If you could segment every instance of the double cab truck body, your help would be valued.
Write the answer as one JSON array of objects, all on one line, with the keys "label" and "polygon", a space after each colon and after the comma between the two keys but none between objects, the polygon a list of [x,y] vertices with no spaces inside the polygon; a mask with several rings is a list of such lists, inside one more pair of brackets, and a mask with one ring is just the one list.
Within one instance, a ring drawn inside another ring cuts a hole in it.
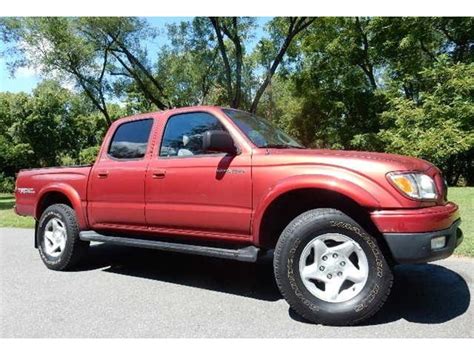
[{"label": "double cab truck body", "polygon": [[448,257],[462,240],[458,207],[447,200],[447,188],[439,169],[423,160],[398,155],[366,152],[305,149],[295,140],[268,122],[245,112],[217,107],[199,106],[138,115],[117,120],[109,128],[95,163],[91,166],[48,168],[21,170],[16,181],[16,213],[36,218],[35,243],[45,264],[51,269],[62,270],[72,267],[84,254],[90,241],[97,241],[250,261],[269,251],[273,251],[275,275],[279,288],[291,307],[308,320],[326,324],[353,324],[369,317],[379,309],[388,295],[392,282],[391,266],[401,263],[420,263]]}]

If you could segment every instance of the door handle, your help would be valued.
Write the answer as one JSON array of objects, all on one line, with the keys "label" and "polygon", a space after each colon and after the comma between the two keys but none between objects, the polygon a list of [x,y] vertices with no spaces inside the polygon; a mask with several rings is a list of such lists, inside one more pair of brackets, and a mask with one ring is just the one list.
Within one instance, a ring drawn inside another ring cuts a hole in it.
[{"label": "door handle", "polygon": [[161,179],[165,178],[166,174],[166,170],[158,169],[160,170],[154,170],[152,173],[152,178],[155,179]]},{"label": "door handle", "polygon": [[102,178],[107,178],[109,173],[110,172],[103,170],[105,171],[98,171],[98,173],[97,174],[99,178],[104,179]]}]

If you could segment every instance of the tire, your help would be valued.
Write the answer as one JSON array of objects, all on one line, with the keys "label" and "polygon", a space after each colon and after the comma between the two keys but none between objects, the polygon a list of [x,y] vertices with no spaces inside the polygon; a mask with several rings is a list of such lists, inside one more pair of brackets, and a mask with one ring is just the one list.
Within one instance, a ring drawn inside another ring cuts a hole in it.
[{"label": "tire", "polygon": [[375,239],[367,233],[352,219],[340,211],[333,209],[316,209],[305,212],[294,219],[283,231],[276,245],[274,256],[274,270],[276,281],[280,291],[293,310],[302,317],[311,322],[327,325],[352,325],[368,319],[380,309],[389,295],[393,280],[393,275]]},{"label": "tire", "polygon": [[44,264],[50,269],[60,271],[72,269],[85,256],[90,242],[81,241],[79,238],[79,229],[75,212],[70,206],[63,204],[55,204],[50,206],[44,211],[39,220],[37,230],[37,242],[39,253]]}]

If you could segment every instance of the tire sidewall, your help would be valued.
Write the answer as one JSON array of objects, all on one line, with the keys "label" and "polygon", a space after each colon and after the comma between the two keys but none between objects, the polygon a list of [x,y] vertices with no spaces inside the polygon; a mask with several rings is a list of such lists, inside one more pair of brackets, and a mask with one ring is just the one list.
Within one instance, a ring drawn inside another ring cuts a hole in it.
[{"label": "tire sidewall", "polygon": [[[71,225],[64,213],[58,206],[53,205],[45,210],[40,219],[38,225],[38,231],[37,235],[38,241],[38,250],[43,261],[48,267],[56,269],[61,269],[63,265],[68,262],[74,242],[73,238],[77,232],[77,227]],[[66,229],[67,234],[65,248],[59,256],[55,257],[48,255],[44,250],[45,229],[47,224],[52,218],[57,218],[62,221]]]},{"label": "tire sidewall", "polygon": [[[387,281],[391,279],[391,272],[374,238],[369,235],[354,221],[342,213],[332,213],[318,214],[316,209],[299,216],[288,226],[282,234],[277,248],[281,248],[280,256],[281,260],[275,268],[275,272],[280,279],[286,295],[291,299],[290,304],[301,314],[310,315],[313,321],[327,320],[331,323],[352,323],[364,318],[379,306],[378,298],[386,293]],[[345,302],[335,303],[324,301],[313,295],[305,286],[300,275],[299,266],[300,257],[306,245],[316,237],[327,233],[337,233],[342,234],[357,242],[364,252],[367,258],[369,269],[368,279],[362,290],[353,298]]]}]

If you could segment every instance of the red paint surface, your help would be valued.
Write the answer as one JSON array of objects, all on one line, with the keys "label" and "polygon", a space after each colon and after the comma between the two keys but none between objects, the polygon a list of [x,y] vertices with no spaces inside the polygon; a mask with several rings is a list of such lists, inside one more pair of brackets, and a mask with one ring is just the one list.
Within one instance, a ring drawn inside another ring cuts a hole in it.
[{"label": "red paint surface", "polygon": [[[141,232],[151,234],[175,234],[196,238],[221,239],[258,244],[260,221],[267,207],[282,194],[299,188],[314,188],[331,190],[343,194],[369,211],[372,219],[381,232],[423,232],[447,228],[458,216],[457,206],[440,197],[437,201],[421,202],[404,197],[386,180],[386,173],[394,171],[422,171],[434,178],[439,192],[442,191],[442,178],[438,169],[426,161],[409,157],[390,154],[348,151],[283,149],[263,149],[255,147],[226,116],[219,107],[191,107],[128,117],[114,122],[107,133],[96,163],[91,167],[74,167],[21,170],[17,180],[17,188],[34,188],[35,194],[23,194],[16,191],[16,212],[22,215],[31,215],[38,219],[40,200],[52,191],[61,192],[70,200],[78,216],[81,229],[104,229]],[[231,133],[241,153],[233,158],[219,154],[206,156],[176,157],[158,157],[161,139],[167,119],[175,113],[202,111],[215,115]],[[123,122],[141,118],[154,118],[154,123],[146,154],[142,160],[115,160],[108,156],[107,147],[116,128]],[[165,178],[154,178],[153,174],[165,171]],[[240,173],[219,173],[223,168]],[[107,177],[98,176],[105,172]]]},{"label": "red paint surface", "polygon": [[442,206],[429,207],[417,209],[403,209],[380,211],[376,211],[371,214],[372,219],[380,231],[384,233],[399,232],[426,232],[447,229],[460,217],[459,213],[458,206],[453,203],[449,203]]}]

